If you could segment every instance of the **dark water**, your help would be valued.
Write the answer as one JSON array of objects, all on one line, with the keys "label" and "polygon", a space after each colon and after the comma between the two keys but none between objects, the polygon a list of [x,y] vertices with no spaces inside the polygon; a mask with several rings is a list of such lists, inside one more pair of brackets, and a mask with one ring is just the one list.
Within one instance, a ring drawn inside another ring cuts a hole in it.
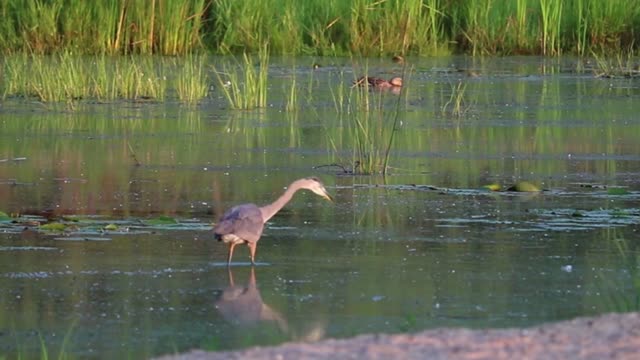
[{"label": "dark water", "polygon": [[[444,326],[489,327],[524,326],[606,312],[639,309],[640,119],[637,114],[638,79],[598,79],[569,59],[508,58],[494,59],[441,58],[413,61],[401,105],[387,177],[345,174],[337,164],[350,169],[360,157],[357,149],[363,134],[354,121],[369,119],[368,137],[376,144],[386,143],[397,98],[391,94],[376,95],[377,108],[369,111],[337,111],[340,88],[349,98],[354,69],[350,60],[329,60],[317,71],[310,70],[315,59],[274,60],[270,70],[269,108],[249,111],[230,110],[214,84],[210,98],[194,109],[175,103],[82,104],[75,110],[18,99],[6,99],[0,108],[0,210],[15,218],[0,220],[0,358],[57,356],[59,352],[71,358],[140,358],[197,348],[218,350],[374,332],[404,332]],[[249,201],[263,204],[273,200],[294,178],[319,175],[335,198],[335,204],[303,192],[269,223],[258,247],[258,267],[249,267],[247,247],[237,247],[232,268],[225,267],[226,248],[212,239],[210,226],[230,205]],[[524,179],[545,190],[539,193],[487,192],[481,186],[496,183],[506,187]],[[396,65],[376,60],[367,65],[369,74],[390,77],[402,70]],[[42,230],[34,222],[58,221],[70,225],[62,232]],[[285,111],[293,78],[296,82],[298,112]],[[449,101],[464,88],[461,114],[456,114]],[[164,215],[177,222],[153,222]]]}]

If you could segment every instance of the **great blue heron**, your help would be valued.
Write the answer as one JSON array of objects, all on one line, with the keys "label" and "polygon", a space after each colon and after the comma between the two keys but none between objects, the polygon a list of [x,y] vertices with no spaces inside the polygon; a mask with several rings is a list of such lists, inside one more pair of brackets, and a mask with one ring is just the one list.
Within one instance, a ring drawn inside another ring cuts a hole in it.
[{"label": "great blue heron", "polygon": [[264,228],[264,224],[270,219],[283,207],[287,204],[298,190],[307,189],[328,200],[333,201],[331,197],[320,180],[314,177],[309,177],[294,181],[276,201],[270,204],[260,207],[254,204],[244,204],[233,207],[224,214],[214,229],[215,238],[229,245],[228,260],[228,265],[231,263],[234,247],[239,244],[247,244],[250,250],[250,257],[252,265],[254,264],[256,248]]}]

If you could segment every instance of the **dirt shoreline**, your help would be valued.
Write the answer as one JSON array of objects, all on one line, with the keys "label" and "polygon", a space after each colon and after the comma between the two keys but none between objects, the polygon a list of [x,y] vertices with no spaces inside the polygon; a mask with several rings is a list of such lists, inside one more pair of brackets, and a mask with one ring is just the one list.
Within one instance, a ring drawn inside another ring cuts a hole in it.
[{"label": "dirt shoreline", "polygon": [[461,328],[443,328],[412,334],[401,334],[387,335],[383,334],[363,335],[348,339],[329,339],[311,343],[288,343],[271,347],[256,347],[244,350],[227,352],[208,352],[197,350],[182,354],[163,356],[160,360],[207,360],[230,359],[275,359],[279,360],[294,359],[473,359],[562,359],[640,359],[640,313],[615,313],[594,317],[586,317],[528,328],[494,329],[473,330]]}]

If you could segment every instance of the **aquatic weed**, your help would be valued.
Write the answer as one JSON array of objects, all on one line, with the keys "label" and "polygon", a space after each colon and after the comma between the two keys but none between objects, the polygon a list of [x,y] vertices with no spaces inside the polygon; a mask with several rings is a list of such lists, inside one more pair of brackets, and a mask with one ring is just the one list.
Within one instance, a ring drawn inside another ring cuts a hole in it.
[{"label": "aquatic weed", "polygon": [[208,76],[205,71],[205,56],[201,55],[189,55],[183,59],[184,61],[180,62],[175,88],[178,95],[179,100],[187,104],[195,104],[207,96],[209,84]]},{"label": "aquatic weed", "polygon": [[234,61],[234,63],[224,63],[220,72],[214,65],[214,72],[218,81],[219,87],[222,91],[230,106],[235,109],[251,109],[259,107],[265,107],[267,102],[267,81],[269,56],[267,43],[263,45],[258,55],[258,62],[257,69],[254,64],[253,57],[244,52],[242,58],[242,62]]}]

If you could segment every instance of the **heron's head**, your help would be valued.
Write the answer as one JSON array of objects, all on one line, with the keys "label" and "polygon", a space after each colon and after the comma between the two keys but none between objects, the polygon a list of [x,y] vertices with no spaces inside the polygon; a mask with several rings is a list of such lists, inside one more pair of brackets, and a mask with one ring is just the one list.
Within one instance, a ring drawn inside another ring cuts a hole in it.
[{"label": "heron's head", "polygon": [[393,86],[398,87],[402,87],[403,85],[403,81],[401,77],[394,77],[388,82]]},{"label": "heron's head", "polygon": [[303,179],[303,183],[301,187],[310,190],[316,194],[330,201],[334,201],[330,195],[327,191],[322,182],[318,178],[310,177]]}]

